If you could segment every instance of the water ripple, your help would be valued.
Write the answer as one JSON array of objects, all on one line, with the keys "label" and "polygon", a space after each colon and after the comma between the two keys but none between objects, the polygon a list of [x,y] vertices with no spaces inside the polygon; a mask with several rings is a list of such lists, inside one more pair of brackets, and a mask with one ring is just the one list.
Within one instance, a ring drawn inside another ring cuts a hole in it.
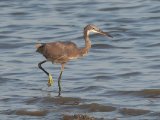
[{"label": "water ripple", "polygon": [[[159,40],[160,30],[159,26],[160,22],[160,7],[159,0],[136,0],[128,2],[127,0],[97,0],[91,1],[87,0],[77,1],[71,0],[67,1],[51,0],[28,1],[22,0],[21,1],[15,0],[11,2],[11,0],[0,0],[1,11],[0,26],[0,68],[0,82],[1,90],[0,107],[1,119],[5,120],[12,119],[58,119],[63,119],[64,114],[76,115],[85,113],[96,118],[109,119],[122,119],[126,120],[131,119],[141,119],[154,120],[159,119],[159,111],[160,107],[159,100],[160,94],[159,90],[160,56],[160,44]],[[62,97],[56,97],[58,89],[57,80],[60,70],[60,65],[47,63],[42,66],[55,77],[55,85],[48,89],[46,85],[48,77],[42,71],[38,69],[37,64],[45,59],[44,57],[35,52],[34,44],[38,42],[44,43],[54,41],[70,41],[74,42],[80,47],[84,47],[83,34],[83,28],[88,24],[94,24],[104,31],[109,32],[115,38],[111,39],[91,33],[90,38],[92,43],[92,47],[88,55],[81,59],[69,62],[65,67],[62,78]],[[43,91],[44,85],[47,90]]]}]

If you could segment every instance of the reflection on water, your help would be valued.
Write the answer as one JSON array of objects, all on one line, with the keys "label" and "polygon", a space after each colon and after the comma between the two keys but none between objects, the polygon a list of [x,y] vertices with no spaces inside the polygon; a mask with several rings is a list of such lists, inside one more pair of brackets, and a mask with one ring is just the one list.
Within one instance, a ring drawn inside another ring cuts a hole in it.
[{"label": "reflection on water", "polygon": [[[159,102],[160,92],[159,76],[160,70],[159,64],[160,58],[159,40],[160,30],[159,26],[160,22],[160,4],[158,0],[151,1],[147,0],[136,0],[132,1],[122,0],[110,0],[78,1],[62,1],[54,0],[25,1],[23,0],[19,1],[1,0],[0,5],[1,10],[0,27],[0,84],[1,91],[0,104],[0,109],[1,119],[5,120],[38,119],[46,119],[50,120],[57,119],[72,119],[75,114],[75,117],[99,119],[120,120],[126,120],[130,119],[135,120],[158,120],[160,116],[160,106]],[[92,47],[89,54],[84,58],[69,62],[66,66],[62,80],[62,97],[57,97],[58,89],[57,80],[60,70],[60,65],[56,65],[51,63],[47,63],[43,66],[52,74],[56,84],[50,88],[47,87],[47,78],[45,74],[37,68],[37,63],[45,59],[35,51],[34,45],[38,42],[63,41],[69,40],[76,43],[80,47],[84,46],[83,33],[83,27],[90,23],[95,24],[105,31],[109,31],[114,38],[112,39],[97,35],[91,35]]]}]

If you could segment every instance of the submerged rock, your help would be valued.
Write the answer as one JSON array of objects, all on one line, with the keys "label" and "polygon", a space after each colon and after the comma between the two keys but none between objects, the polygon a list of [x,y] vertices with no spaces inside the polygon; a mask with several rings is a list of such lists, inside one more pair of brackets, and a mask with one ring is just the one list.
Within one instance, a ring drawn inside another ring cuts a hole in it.
[{"label": "submerged rock", "polygon": [[96,120],[96,118],[88,116],[89,115],[76,114],[78,115],[65,115],[63,116],[63,120]]}]

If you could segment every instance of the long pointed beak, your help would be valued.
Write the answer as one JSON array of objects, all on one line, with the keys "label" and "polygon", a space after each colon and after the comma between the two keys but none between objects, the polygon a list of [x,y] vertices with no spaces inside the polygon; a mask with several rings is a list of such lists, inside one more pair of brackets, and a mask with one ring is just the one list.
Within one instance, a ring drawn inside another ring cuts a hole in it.
[{"label": "long pointed beak", "polygon": [[98,31],[99,34],[107,36],[113,38],[113,36],[111,36],[108,32],[104,32],[101,30]]}]

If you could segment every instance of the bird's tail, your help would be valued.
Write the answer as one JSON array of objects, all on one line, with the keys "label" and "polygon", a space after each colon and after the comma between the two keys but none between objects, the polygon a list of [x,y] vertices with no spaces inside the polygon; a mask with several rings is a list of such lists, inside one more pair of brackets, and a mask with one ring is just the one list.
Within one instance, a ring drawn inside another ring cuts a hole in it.
[{"label": "bird's tail", "polygon": [[43,48],[45,44],[40,43],[36,43],[35,46],[37,50],[36,51],[36,52],[43,53]]},{"label": "bird's tail", "polygon": [[42,46],[44,45],[40,43],[36,43],[35,46],[36,49],[38,49]]}]

